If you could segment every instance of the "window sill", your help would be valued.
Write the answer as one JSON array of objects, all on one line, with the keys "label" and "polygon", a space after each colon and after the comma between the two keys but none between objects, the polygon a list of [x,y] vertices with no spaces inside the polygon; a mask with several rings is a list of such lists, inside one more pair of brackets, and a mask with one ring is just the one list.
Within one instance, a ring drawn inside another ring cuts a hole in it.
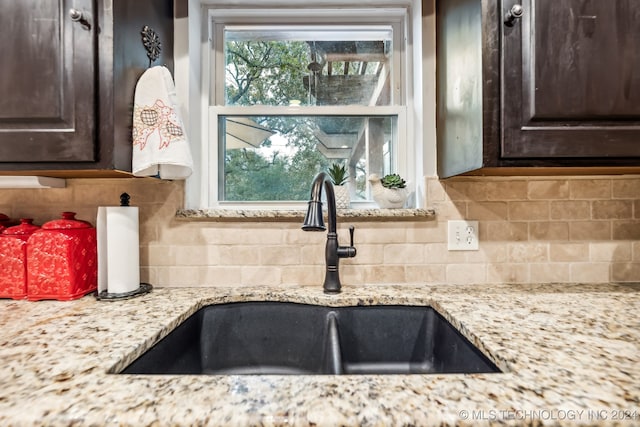
[{"label": "window sill", "polygon": [[[303,222],[306,211],[301,210],[289,210],[227,209],[196,209],[192,210],[177,210],[176,219],[184,221],[223,222]],[[356,222],[415,221],[427,221],[434,220],[436,216],[434,209],[339,209],[337,213],[338,218]]]}]

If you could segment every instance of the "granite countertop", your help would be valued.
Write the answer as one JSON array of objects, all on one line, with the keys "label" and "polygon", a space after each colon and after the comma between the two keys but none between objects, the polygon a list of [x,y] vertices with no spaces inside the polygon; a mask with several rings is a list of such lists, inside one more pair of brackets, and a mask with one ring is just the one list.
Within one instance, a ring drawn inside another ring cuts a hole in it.
[{"label": "granite countertop", "polygon": [[[618,285],[374,286],[344,287],[342,295],[324,296],[321,287],[192,288],[160,288],[143,297],[117,302],[96,301],[91,295],[72,302],[0,300],[0,425],[296,425],[348,425],[352,426],[526,424],[563,425],[619,424],[640,425],[640,286]],[[213,303],[260,300],[286,301],[337,306],[383,304],[431,305],[495,362],[504,373],[490,374],[383,375],[234,376],[113,375],[119,371],[201,306]]]},{"label": "granite countertop", "polygon": [[[181,209],[176,212],[176,219],[184,221],[249,222],[297,222],[302,223],[306,213],[306,209],[297,210],[293,209],[238,209]],[[387,221],[430,221],[437,217],[434,209],[408,209],[337,209],[337,217],[351,222],[368,221],[382,222]]]}]

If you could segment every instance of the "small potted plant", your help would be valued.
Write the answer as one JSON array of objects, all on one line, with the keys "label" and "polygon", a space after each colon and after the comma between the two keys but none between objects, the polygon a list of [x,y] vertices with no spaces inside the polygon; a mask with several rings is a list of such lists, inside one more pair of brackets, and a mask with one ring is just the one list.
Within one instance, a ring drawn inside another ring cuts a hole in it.
[{"label": "small potted plant", "polygon": [[334,186],[334,190],[336,202],[336,208],[350,208],[350,194],[348,184],[348,176],[345,164],[333,163],[327,172]]},{"label": "small potted plant", "polygon": [[399,174],[390,174],[386,175],[382,178],[375,174],[369,175],[369,180],[371,183],[371,191],[374,199],[380,208],[403,208],[409,193],[406,187],[406,182]]}]

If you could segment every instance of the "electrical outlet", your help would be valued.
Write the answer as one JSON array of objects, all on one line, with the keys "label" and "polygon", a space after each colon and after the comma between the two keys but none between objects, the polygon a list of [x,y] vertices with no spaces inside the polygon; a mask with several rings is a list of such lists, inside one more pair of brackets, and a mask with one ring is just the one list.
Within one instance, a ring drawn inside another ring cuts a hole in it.
[{"label": "electrical outlet", "polygon": [[448,250],[452,251],[473,250],[479,250],[478,227],[478,221],[452,220],[448,220]]}]

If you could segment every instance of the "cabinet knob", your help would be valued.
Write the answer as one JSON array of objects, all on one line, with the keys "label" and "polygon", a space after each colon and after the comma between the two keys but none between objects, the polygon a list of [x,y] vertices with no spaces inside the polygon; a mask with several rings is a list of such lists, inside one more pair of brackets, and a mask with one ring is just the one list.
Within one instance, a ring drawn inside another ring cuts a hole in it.
[{"label": "cabinet knob", "polygon": [[511,27],[515,24],[515,22],[523,16],[524,12],[522,5],[518,4],[514,4],[511,8],[504,16],[504,24]]},{"label": "cabinet knob", "polygon": [[84,29],[89,30],[91,29],[91,25],[84,12],[74,8],[70,8],[72,9],[69,9],[69,16],[72,21],[80,23]]}]

